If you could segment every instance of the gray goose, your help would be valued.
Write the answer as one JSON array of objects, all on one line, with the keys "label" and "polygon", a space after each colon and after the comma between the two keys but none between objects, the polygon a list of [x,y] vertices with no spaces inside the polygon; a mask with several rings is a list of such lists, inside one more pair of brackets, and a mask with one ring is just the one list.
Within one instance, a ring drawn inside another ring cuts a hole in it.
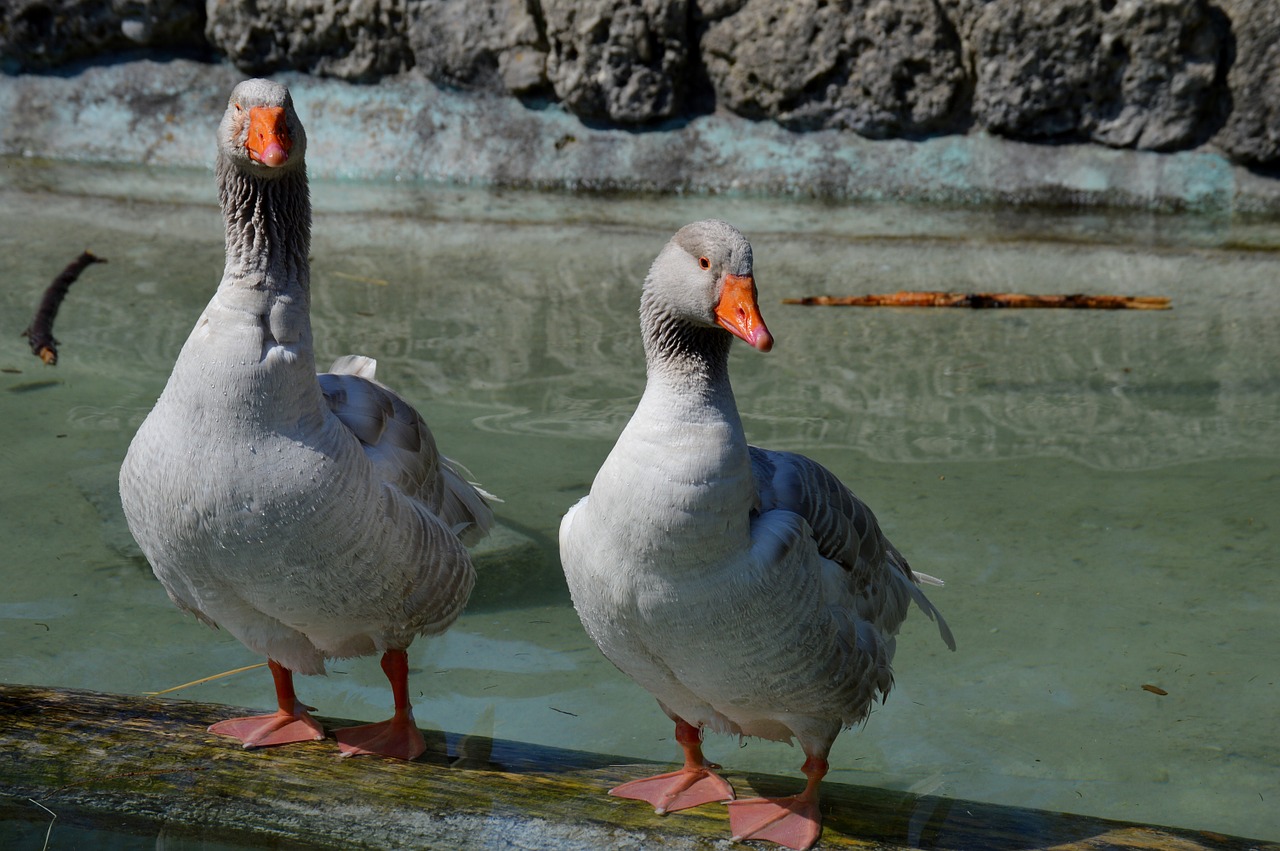
[{"label": "gray goose", "polygon": [[873,700],[889,692],[896,634],[912,600],[936,621],[946,645],[955,649],[949,628],[918,586],[936,580],[915,572],[882,533],[872,511],[823,466],[799,454],[761,449],[747,444],[728,376],[728,356],[734,336],[767,353],[774,343],[758,309],[750,243],[734,226],[712,219],[686,225],[662,249],[644,281],[640,313],[648,376],[642,400],[583,498],[566,513],[559,530],[561,559],[575,607],[586,630],[608,659],[652,694],[672,721],[686,761],[680,770],[622,784],[610,794],[647,801],[662,813],[734,798],[732,788],[703,757],[700,742],[704,730],[801,744],[807,785],[796,797],[729,802],[731,827],[735,839],[764,839],[798,849],[809,848],[820,835],[819,784],[828,769],[829,748],[840,731],[867,718]]},{"label": "gray goose", "polygon": [[226,262],[221,283],[187,340],[158,401],[135,435],[120,471],[120,493],[129,528],[173,602],[209,625],[220,626],[269,661],[279,709],[273,714],[222,721],[209,729],[253,747],[319,739],[325,734],[294,693],[293,673],[323,674],[326,660],[380,653],[396,706],[391,720],[336,731],[343,755],[371,753],[412,760],[425,748],[408,700],[406,649],[415,636],[441,634],[457,619],[475,581],[466,545],[485,535],[494,520],[485,498],[438,449],[425,421],[404,399],[374,379],[375,361],[355,355],[339,359],[328,374],[316,375],[309,310],[310,200],[305,166],[306,136],[286,86],[256,78],[236,85],[218,131],[216,175],[226,230]]}]

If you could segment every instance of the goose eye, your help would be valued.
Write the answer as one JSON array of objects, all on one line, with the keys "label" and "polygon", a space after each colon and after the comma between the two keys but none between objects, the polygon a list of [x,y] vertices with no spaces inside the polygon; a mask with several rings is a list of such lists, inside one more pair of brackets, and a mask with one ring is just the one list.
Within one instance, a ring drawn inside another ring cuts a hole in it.
[{"label": "goose eye", "polygon": [[706,270],[710,268],[711,264],[710,260],[707,257],[703,256],[699,258],[699,264],[701,269]]}]

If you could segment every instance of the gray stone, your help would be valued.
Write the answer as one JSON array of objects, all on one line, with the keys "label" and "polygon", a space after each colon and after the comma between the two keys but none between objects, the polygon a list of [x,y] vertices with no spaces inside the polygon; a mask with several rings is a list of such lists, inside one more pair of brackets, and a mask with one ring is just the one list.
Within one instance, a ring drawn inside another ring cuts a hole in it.
[{"label": "gray stone", "polygon": [[1019,139],[1032,139],[1082,135],[1086,112],[1097,69],[1096,59],[1102,36],[1096,0],[1050,0],[1046,2],[1022,2],[1018,0],[996,0],[979,7],[977,20],[965,29],[969,31],[975,82],[972,110],[978,125],[995,133]]},{"label": "gray stone", "polygon": [[961,22],[959,30],[966,34],[975,80],[972,111],[977,124],[993,132],[1019,139],[1083,138],[1112,146],[1167,150],[1194,146],[1209,134],[1223,39],[1206,0],[996,0],[984,4],[954,3],[961,15],[976,13],[976,19]]},{"label": "gray stone", "polygon": [[528,0],[408,0],[408,35],[416,66],[430,79],[440,84],[523,94],[546,88],[546,42],[540,33]]},{"label": "gray stone", "polygon": [[874,138],[927,133],[950,129],[964,81],[958,41],[953,28],[932,0],[797,0],[748,0],[738,5],[724,3],[703,9],[704,18],[720,12],[724,16],[710,20],[701,41],[702,57],[719,102],[736,113],[756,119],[772,118],[793,129],[841,128]]},{"label": "gray stone", "polygon": [[1235,60],[1227,74],[1231,108],[1230,114],[1214,142],[1236,161],[1253,166],[1280,167],[1280,5],[1273,0],[1236,0],[1228,5],[1235,45]]},{"label": "gray stone", "polygon": [[260,0],[248,3],[237,0],[208,0],[206,35],[239,69],[251,74],[269,74],[279,70],[292,69],[354,81],[372,81],[384,75],[398,73],[413,65],[406,32],[406,0]]},{"label": "gray stone", "polygon": [[1118,2],[1104,15],[1100,58],[1103,87],[1089,107],[1090,137],[1095,141],[1116,147],[1168,150],[1192,147],[1207,137],[1223,49],[1222,38],[1206,0],[1144,0],[1140,2]]},{"label": "gray stone", "polygon": [[585,118],[602,119],[624,124],[641,124],[675,116],[681,111],[687,94],[685,84],[689,62],[688,37],[689,12],[686,0],[542,0],[548,48],[547,75],[556,95],[572,113]]},{"label": "gray stone", "polygon": [[7,0],[0,4],[0,53],[7,71],[44,70],[82,59],[144,47],[168,49],[199,49],[207,46],[203,34],[205,14],[203,0],[35,0]]}]

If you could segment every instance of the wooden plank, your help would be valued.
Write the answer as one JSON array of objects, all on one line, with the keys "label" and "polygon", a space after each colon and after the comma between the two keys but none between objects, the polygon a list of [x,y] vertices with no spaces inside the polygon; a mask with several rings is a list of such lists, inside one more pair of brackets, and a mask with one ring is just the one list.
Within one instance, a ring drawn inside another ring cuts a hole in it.
[{"label": "wooden plank", "polygon": [[[727,814],[722,806],[706,806],[661,818],[641,803],[606,796],[611,785],[653,771],[653,767],[607,756],[476,737],[457,739],[450,750],[445,734],[427,732],[429,751],[413,764],[372,758],[339,759],[333,740],[249,752],[205,731],[210,724],[245,711],[219,705],[28,686],[0,685],[0,793],[10,798],[0,817],[10,816],[29,799],[72,818],[88,813],[109,813],[117,820],[158,819],[178,829],[199,828],[245,836],[280,847],[345,848],[503,847],[554,848],[711,848],[729,838]],[[1280,846],[1206,833],[1162,828],[830,783],[823,785],[825,828],[819,848],[873,851],[914,847],[1007,849],[1226,851],[1250,848],[1280,851]],[[794,792],[799,779],[724,772],[740,794]],[[327,730],[351,722],[322,718]]]}]

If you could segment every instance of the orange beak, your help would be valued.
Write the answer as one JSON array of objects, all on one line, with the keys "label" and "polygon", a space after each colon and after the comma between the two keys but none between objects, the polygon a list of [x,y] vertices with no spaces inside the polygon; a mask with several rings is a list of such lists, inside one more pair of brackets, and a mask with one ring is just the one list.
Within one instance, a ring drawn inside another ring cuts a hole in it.
[{"label": "orange beak", "polygon": [[287,128],[284,109],[280,107],[252,107],[249,112],[249,130],[246,145],[250,158],[257,162],[273,167],[281,165],[287,161],[292,144]]},{"label": "orange beak", "polygon": [[773,339],[764,322],[759,310],[754,276],[726,275],[720,299],[714,311],[719,325],[758,350],[768,352],[772,348]]}]

